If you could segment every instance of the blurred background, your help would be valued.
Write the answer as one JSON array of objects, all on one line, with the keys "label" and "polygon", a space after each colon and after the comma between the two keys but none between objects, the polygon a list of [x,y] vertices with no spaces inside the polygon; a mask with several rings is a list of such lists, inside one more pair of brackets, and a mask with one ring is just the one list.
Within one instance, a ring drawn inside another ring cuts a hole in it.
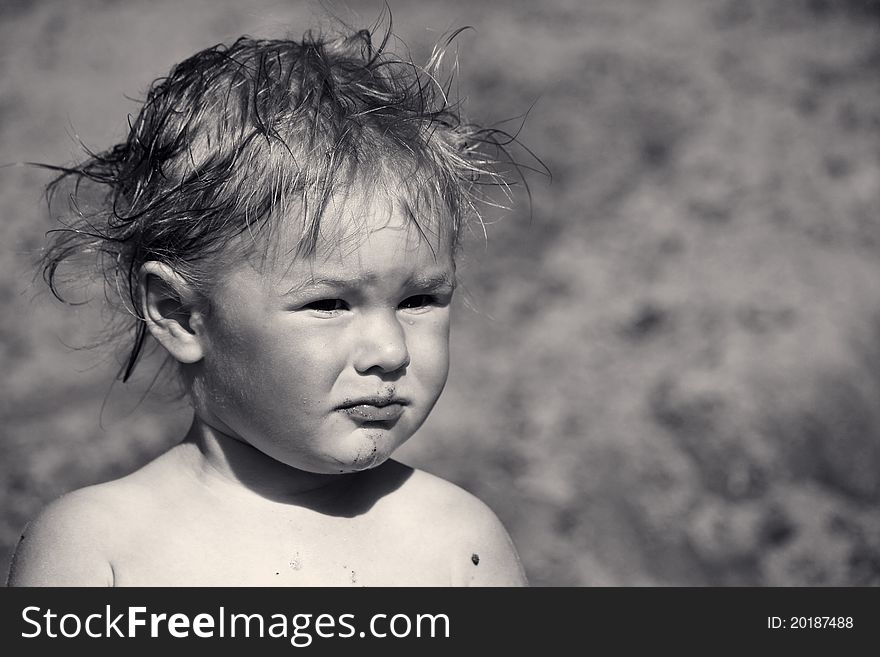
[{"label": "blurred background", "polygon": [[[880,585],[880,47],[880,3],[876,0],[423,0],[390,2],[396,31],[420,60],[443,32],[466,24],[475,27],[457,38],[467,116],[489,125],[530,112],[519,138],[549,166],[553,180],[530,174],[531,200],[519,187],[512,212],[487,210],[488,242],[474,234],[459,265],[467,299],[457,301],[451,378],[426,427],[399,452],[400,459],[454,481],[487,501],[505,522],[535,586]],[[189,424],[187,407],[149,389],[150,363],[135,383],[111,385],[119,364],[112,348],[73,350],[94,340],[103,323],[99,305],[64,307],[34,281],[33,258],[51,224],[41,196],[47,173],[24,166],[0,167],[0,433],[0,559],[5,567],[24,524],[49,500],[72,489],[124,475],[178,440]],[[371,25],[383,9],[381,1],[305,2],[258,0],[2,1],[0,18],[0,164],[34,161],[63,164],[81,158],[77,140],[98,151],[120,140],[149,83],[195,51],[241,35],[296,36],[326,21],[327,8],[356,25]]]}]

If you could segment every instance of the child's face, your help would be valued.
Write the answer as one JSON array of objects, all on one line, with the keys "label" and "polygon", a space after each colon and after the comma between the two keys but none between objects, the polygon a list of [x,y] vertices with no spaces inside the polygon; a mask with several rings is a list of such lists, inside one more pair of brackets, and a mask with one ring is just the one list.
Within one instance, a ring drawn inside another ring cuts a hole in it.
[{"label": "child's face", "polygon": [[324,218],[314,258],[273,257],[259,268],[245,262],[225,275],[211,295],[211,312],[204,320],[205,358],[192,386],[196,409],[203,420],[226,434],[246,442],[282,463],[310,472],[329,473],[360,471],[380,464],[420,427],[438,398],[447,379],[450,308],[454,286],[454,265],[448,237],[424,238],[399,209],[382,202],[350,198],[341,209],[331,206]]}]

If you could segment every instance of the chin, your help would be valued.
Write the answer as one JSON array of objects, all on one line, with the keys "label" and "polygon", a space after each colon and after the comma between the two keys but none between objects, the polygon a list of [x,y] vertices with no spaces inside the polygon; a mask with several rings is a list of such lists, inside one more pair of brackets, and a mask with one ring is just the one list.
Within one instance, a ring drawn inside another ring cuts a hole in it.
[{"label": "chin", "polygon": [[329,475],[348,474],[366,471],[382,465],[391,457],[393,450],[386,450],[379,447],[374,449],[372,443],[353,453],[340,454],[339,452],[328,454],[324,454],[322,458],[305,460],[300,457],[280,458],[276,459],[290,467],[302,471],[320,475]]},{"label": "chin", "polygon": [[302,470],[323,475],[353,474],[366,471],[377,467],[383,464],[390,458],[390,454],[384,454],[346,460],[340,459],[334,459],[333,462],[310,465],[308,467],[296,466],[290,466]]},{"label": "chin", "polygon": [[381,465],[389,459],[391,455],[390,453],[384,454],[375,453],[364,458],[359,459],[349,465],[348,472],[360,472],[372,469]]},{"label": "chin", "polygon": [[338,471],[354,473],[372,469],[387,461],[403,441],[385,431],[369,431],[359,430],[350,436],[340,451],[333,455],[333,459],[338,465]]}]

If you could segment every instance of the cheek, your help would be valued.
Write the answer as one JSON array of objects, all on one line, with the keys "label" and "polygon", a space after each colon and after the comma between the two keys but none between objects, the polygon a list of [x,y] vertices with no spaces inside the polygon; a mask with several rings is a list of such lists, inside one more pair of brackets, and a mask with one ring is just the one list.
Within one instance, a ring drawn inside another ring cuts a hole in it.
[{"label": "cheek", "polygon": [[204,364],[205,383],[216,403],[229,407],[271,410],[276,407],[292,410],[301,401],[306,404],[308,399],[301,399],[308,390],[321,387],[322,358],[328,353],[319,340],[302,339],[300,335],[293,339],[289,331],[273,331],[269,325],[246,331],[240,330],[215,334]]},{"label": "cheek", "polygon": [[447,377],[449,368],[449,322],[448,316],[414,330],[408,340],[408,345],[410,352],[413,369],[417,371],[418,378],[424,383],[442,389]]}]

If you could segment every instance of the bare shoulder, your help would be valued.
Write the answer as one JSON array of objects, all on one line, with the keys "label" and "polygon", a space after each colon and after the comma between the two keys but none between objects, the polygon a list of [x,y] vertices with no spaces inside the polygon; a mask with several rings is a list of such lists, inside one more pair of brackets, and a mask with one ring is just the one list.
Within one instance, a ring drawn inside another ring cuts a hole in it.
[{"label": "bare shoulder", "polygon": [[527,586],[527,580],[517,552],[506,529],[493,510],[476,496],[449,481],[420,470],[414,470],[402,490],[413,507],[413,511],[420,515],[424,524],[450,557],[453,586]]},{"label": "bare shoulder", "polygon": [[8,586],[110,586],[114,583],[112,569],[108,556],[108,543],[119,517],[118,502],[113,498],[114,482],[84,488],[67,494],[51,503],[25,528],[13,556],[7,582]]},{"label": "bare shoulder", "polygon": [[26,526],[13,555],[7,581],[7,586],[113,586],[114,582],[112,555],[139,533],[143,526],[155,520],[159,509],[169,508],[167,488],[174,490],[173,483],[181,478],[175,476],[174,460],[167,452],[145,466],[122,478],[73,491],[52,502]]}]

